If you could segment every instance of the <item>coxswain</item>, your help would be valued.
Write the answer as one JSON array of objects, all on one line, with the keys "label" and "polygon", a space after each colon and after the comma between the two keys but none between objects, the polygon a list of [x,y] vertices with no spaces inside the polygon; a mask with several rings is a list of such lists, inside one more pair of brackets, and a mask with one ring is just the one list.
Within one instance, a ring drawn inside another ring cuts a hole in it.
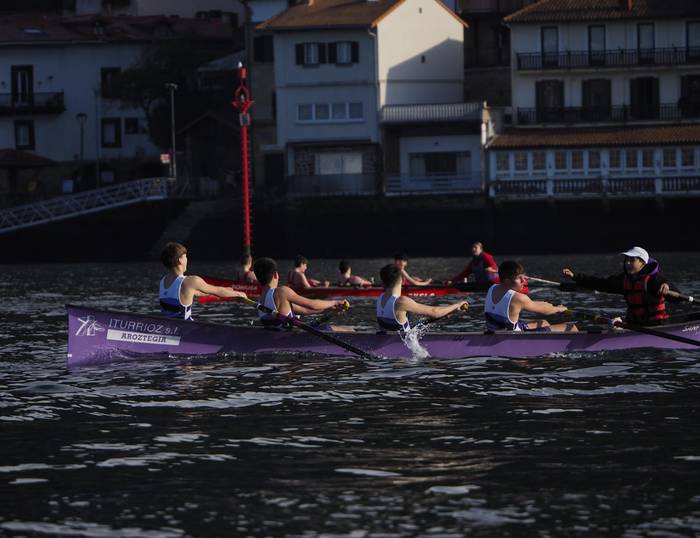
[{"label": "coxswain", "polygon": [[402,272],[396,264],[389,264],[380,269],[380,278],[385,291],[376,299],[376,316],[379,327],[384,330],[393,331],[406,331],[410,329],[410,324],[408,318],[408,313],[435,318],[444,317],[469,304],[465,301],[459,301],[447,306],[430,306],[419,303],[409,297],[402,295]]},{"label": "coxswain", "polygon": [[319,281],[319,280],[307,277],[305,273],[308,268],[308,259],[300,254],[294,257],[294,270],[289,272],[288,277],[288,286],[295,290],[299,290],[317,287],[328,287],[330,283],[327,281]]},{"label": "coxswain", "polygon": [[[291,318],[301,314],[317,314],[330,309],[347,309],[347,302],[343,300],[327,300],[311,299],[297,294],[291,287],[279,284],[279,276],[276,263],[273,259],[264,257],[254,260],[253,269],[262,288],[259,303],[285,317]],[[279,327],[285,323],[277,316],[258,309],[258,316],[264,327]],[[345,329],[329,325],[329,330],[343,330]]]},{"label": "coxswain", "polygon": [[467,266],[459,273],[452,278],[450,282],[462,282],[467,280],[470,275],[473,275],[476,282],[486,282],[499,283],[498,267],[492,255],[484,250],[482,241],[477,241],[472,244],[471,249],[472,257]]},{"label": "coxswain", "polygon": [[394,254],[394,263],[399,269],[402,279],[403,285],[424,286],[430,285],[433,279],[423,279],[409,275],[406,269],[408,265],[408,257],[404,252]]},{"label": "coxswain", "polygon": [[524,268],[520,263],[513,261],[504,261],[500,266],[498,271],[500,282],[491,286],[486,295],[484,307],[485,320],[488,331],[536,331],[545,332],[554,331],[558,332],[569,331],[573,332],[578,331],[574,323],[567,323],[551,325],[546,320],[520,321],[520,314],[524,311],[542,315],[551,315],[566,312],[568,307],[561,305],[555,305],[542,301],[534,301],[527,295],[521,291],[524,284]]},{"label": "coxswain", "polygon": [[187,250],[182,244],[175,242],[169,242],[163,248],[161,254],[161,260],[163,264],[170,271],[160,279],[159,290],[159,298],[161,313],[169,317],[180,318],[187,320],[192,319],[191,312],[194,297],[202,295],[213,295],[220,298],[230,298],[234,297],[247,298],[246,294],[228,287],[211,285],[205,282],[201,277],[194,275],[185,276],[188,263]]},{"label": "coxswain", "polygon": [[373,282],[357,275],[353,275],[351,265],[346,259],[339,262],[339,275],[338,286],[368,287],[373,285]]},{"label": "coxswain", "polygon": [[621,253],[624,258],[622,272],[605,277],[598,277],[576,272],[566,267],[562,271],[563,275],[573,280],[577,286],[604,292],[622,294],[627,304],[626,321],[630,323],[649,325],[662,323],[669,317],[666,308],[666,300],[674,301],[679,299],[667,294],[672,290],[676,291],[662,274],[658,261],[650,257],[646,250],[638,246],[635,246]]},{"label": "coxswain", "polygon": [[236,273],[234,280],[239,283],[252,284],[257,283],[257,279],[252,269],[253,260],[251,254],[244,254],[241,258],[240,267]]}]

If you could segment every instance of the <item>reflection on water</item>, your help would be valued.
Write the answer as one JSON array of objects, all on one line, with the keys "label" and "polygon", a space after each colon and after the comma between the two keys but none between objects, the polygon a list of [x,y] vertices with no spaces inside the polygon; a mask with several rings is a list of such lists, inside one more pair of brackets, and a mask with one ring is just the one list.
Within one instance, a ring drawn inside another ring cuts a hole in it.
[{"label": "reflection on water", "polygon": [[[366,537],[390,536],[457,537],[467,534],[506,536],[684,536],[700,534],[700,434],[699,425],[700,352],[648,350],[553,356],[530,360],[511,360],[495,357],[446,361],[430,358],[390,361],[304,355],[228,355],[107,365],[68,371],[65,366],[66,326],[64,302],[144,312],[154,310],[158,265],[4,266],[0,288],[7,312],[0,328],[0,421],[4,454],[0,466],[0,536],[222,536]],[[619,261],[615,256],[524,259],[529,271],[551,280],[564,263],[587,272],[614,272]],[[535,297],[610,312],[622,312],[620,299],[602,294],[566,294],[542,288]],[[700,294],[700,279],[691,273],[700,256],[664,256],[666,273],[688,293]],[[197,317],[226,323],[249,324],[250,308],[228,303],[198,308]],[[457,271],[461,260],[411,260],[412,272],[438,278]],[[372,328],[373,301],[357,299],[342,321],[360,328]],[[482,329],[477,307],[440,323],[440,329]],[[370,276],[385,260],[360,260],[353,263],[354,272]],[[332,278],[335,262],[312,262],[311,273]],[[225,265],[192,267],[197,273],[225,275]]]}]

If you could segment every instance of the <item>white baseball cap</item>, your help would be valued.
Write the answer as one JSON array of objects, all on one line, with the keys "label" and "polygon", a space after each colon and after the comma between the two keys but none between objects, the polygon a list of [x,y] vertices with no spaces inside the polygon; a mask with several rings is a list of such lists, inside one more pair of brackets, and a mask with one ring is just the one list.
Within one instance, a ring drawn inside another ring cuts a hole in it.
[{"label": "white baseball cap", "polygon": [[648,252],[644,249],[637,246],[635,246],[620,254],[630,257],[635,257],[639,258],[643,260],[645,264],[649,262],[649,256]]}]

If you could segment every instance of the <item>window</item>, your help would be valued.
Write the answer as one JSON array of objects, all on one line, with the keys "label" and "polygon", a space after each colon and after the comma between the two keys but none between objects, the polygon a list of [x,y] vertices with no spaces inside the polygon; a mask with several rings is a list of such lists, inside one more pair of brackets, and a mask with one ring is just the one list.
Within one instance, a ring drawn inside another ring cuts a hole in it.
[{"label": "window", "polygon": [[568,166],[567,161],[567,153],[564,151],[555,151],[555,169],[559,171],[563,170],[567,170]]},{"label": "window", "polygon": [[696,21],[689,21],[687,24],[687,57],[697,59],[700,55],[700,22]]},{"label": "window", "polygon": [[686,75],[681,77],[681,96],[679,103],[683,117],[688,118],[700,117],[700,75]]},{"label": "window", "polygon": [[14,120],[15,144],[15,148],[19,150],[35,150],[35,143],[34,122],[31,120]]},{"label": "window", "polygon": [[326,43],[300,43],[295,46],[296,65],[315,66],[326,63]]},{"label": "window", "polygon": [[532,157],[533,165],[532,163],[533,170],[540,171],[544,170],[546,166],[546,152],[542,151],[536,151],[532,153]]},{"label": "window", "polygon": [[600,65],[605,64],[605,49],[606,45],[605,32],[605,25],[593,25],[588,27],[589,53],[589,62],[593,65]]},{"label": "window", "polygon": [[509,171],[509,152],[498,152],[496,155],[496,168],[497,172],[505,172]]},{"label": "window", "polygon": [[514,155],[514,165],[515,171],[527,171],[528,167],[528,154],[525,152],[516,152]]},{"label": "window", "polygon": [[654,36],[654,23],[641,23],[637,25],[637,37],[638,59],[640,63],[648,63],[653,62],[654,58],[655,37]]},{"label": "window", "polygon": [[265,63],[274,62],[273,35],[260,35],[253,38],[253,60],[256,62]]},{"label": "window", "polygon": [[332,118],[335,120],[342,120],[346,119],[347,115],[346,107],[346,103],[332,103]]},{"label": "window", "polygon": [[359,43],[354,41],[352,42],[349,41],[345,42],[334,42],[328,44],[328,63],[339,65],[348,65],[359,62]]},{"label": "window", "polygon": [[677,166],[677,153],[676,148],[664,148],[662,154],[663,168],[671,169],[675,169]]},{"label": "window", "polygon": [[642,167],[645,169],[652,169],[654,166],[654,149],[647,148],[642,150]]},{"label": "window", "polygon": [[588,153],[588,169],[596,171],[601,169],[601,164],[600,151],[596,150],[590,150]]},{"label": "window", "polygon": [[616,149],[612,149],[608,151],[609,161],[609,168],[615,170],[619,170],[621,167],[621,154],[620,150]]},{"label": "window", "polygon": [[465,176],[470,174],[471,166],[471,153],[467,151],[465,152],[441,152],[413,153],[409,154],[409,161],[410,175],[413,177],[428,177]]},{"label": "window", "polygon": [[582,81],[582,105],[583,109],[582,114],[584,119],[588,121],[607,121],[611,120],[611,81],[608,79],[591,79]]},{"label": "window", "polygon": [[298,121],[313,121],[313,105],[308,104],[298,105]]},{"label": "window", "polygon": [[349,115],[348,113],[350,119],[363,119],[363,104],[360,102],[356,102],[354,103],[349,103]]},{"label": "window", "polygon": [[314,119],[318,121],[330,120],[330,108],[328,104],[324,103],[325,104],[316,104],[314,107]]},{"label": "window", "polygon": [[543,66],[558,66],[558,27],[542,27],[541,32],[541,42],[542,60]]},{"label": "window", "polygon": [[143,120],[139,118],[124,118],[124,133],[130,135],[147,133],[147,129]]},{"label": "window", "polygon": [[117,97],[117,93],[116,81],[121,72],[121,68],[117,67],[107,67],[101,69],[101,95],[105,98],[112,98]]},{"label": "window", "polygon": [[336,153],[320,153],[315,155],[315,171],[317,175],[362,174],[362,153],[358,152],[338,152]]},{"label": "window", "polygon": [[625,161],[626,169],[632,171],[636,171],[638,167],[638,153],[636,149],[628,149],[625,153]]},{"label": "window", "polygon": [[659,111],[659,79],[654,77],[638,77],[630,80],[631,114],[633,119],[640,120],[658,119]]},{"label": "window", "polygon": [[542,123],[551,122],[560,122],[563,120],[564,106],[564,83],[560,80],[545,80],[536,82],[536,99],[537,121]]},{"label": "window", "polygon": [[689,147],[685,147],[681,149],[681,166],[684,168],[695,168],[695,148]]},{"label": "window", "polygon": [[33,66],[29,65],[25,66],[11,66],[11,82],[12,102],[13,106],[18,106],[31,105],[33,102],[34,85],[33,72]]},{"label": "window", "polygon": [[583,158],[583,151],[579,150],[571,151],[571,166],[572,170],[577,171],[582,171],[584,167]]},{"label": "window", "polygon": [[121,147],[121,122],[120,118],[103,118],[101,122],[101,132],[102,148],[116,148]]}]

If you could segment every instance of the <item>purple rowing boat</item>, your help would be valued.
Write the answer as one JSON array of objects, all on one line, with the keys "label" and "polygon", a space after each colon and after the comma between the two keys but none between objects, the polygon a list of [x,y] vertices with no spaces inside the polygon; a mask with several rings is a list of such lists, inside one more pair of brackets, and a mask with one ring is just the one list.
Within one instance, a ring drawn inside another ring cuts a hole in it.
[{"label": "purple rowing boat", "polygon": [[[177,320],[154,316],[68,305],[68,366],[75,366],[141,358],[145,355],[188,356],[222,353],[290,352],[297,353],[315,353],[339,356],[353,354],[349,351],[306,332],[281,330],[277,331],[251,327],[235,327],[222,324]],[[427,334],[421,338],[420,343],[432,357],[447,359],[492,356],[517,358],[536,357],[554,353],[589,352],[638,348],[698,349],[692,345],[655,336],[625,330],[606,331],[598,332],[558,333],[519,333],[509,332],[489,334],[474,332],[444,332]],[[335,337],[375,355],[389,358],[410,357],[411,353],[398,334],[359,333],[332,333]],[[700,314],[693,314],[681,322],[655,327],[657,331],[700,341]]]}]

